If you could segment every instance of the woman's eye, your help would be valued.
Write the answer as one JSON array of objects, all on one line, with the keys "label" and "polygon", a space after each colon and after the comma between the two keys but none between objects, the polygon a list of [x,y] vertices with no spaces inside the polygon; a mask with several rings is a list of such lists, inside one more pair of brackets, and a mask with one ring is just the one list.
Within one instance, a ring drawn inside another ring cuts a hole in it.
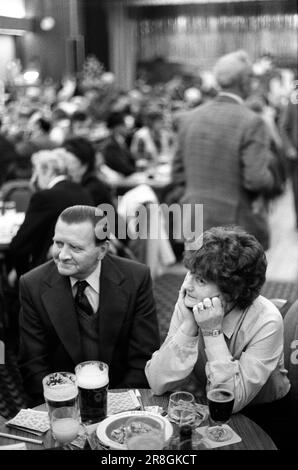
[{"label": "woman's eye", "polygon": [[197,283],[201,285],[205,285],[206,281],[205,283],[205,280],[199,277],[197,277],[196,280]]},{"label": "woman's eye", "polygon": [[63,245],[62,242],[54,241],[54,243],[59,249],[62,248]]}]

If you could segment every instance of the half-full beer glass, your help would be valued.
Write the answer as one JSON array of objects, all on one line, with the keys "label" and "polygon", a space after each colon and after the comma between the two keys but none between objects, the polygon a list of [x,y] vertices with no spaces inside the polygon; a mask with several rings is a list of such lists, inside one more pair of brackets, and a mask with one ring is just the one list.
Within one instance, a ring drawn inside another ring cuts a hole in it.
[{"label": "half-full beer glass", "polygon": [[232,438],[232,431],[225,425],[229,420],[232,414],[234,402],[234,377],[232,380],[222,383],[211,384],[209,383],[207,387],[207,398],[209,410],[209,417],[210,425],[207,430],[207,437],[213,441],[220,442],[226,441]]},{"label": "half-full beer glass", "polygon": [[88,424],[96,423],[104,419],[107,415],[107,397],[109,381],[108,369],[108,365],[99,361],[86,361],[77,365],[75,369],[79,394],[79,402],[82,422]]},{"label": "half-full beer glass", "polygon": [[44,396],[48,411],[52,434],[55,440],[62,445],[69,443],[75,439],[79,433],[80,423],[80,415],[78,401],[78,392],[75,374],[68,372],[56,372],[48,375],[43,379],[43,384]]}]

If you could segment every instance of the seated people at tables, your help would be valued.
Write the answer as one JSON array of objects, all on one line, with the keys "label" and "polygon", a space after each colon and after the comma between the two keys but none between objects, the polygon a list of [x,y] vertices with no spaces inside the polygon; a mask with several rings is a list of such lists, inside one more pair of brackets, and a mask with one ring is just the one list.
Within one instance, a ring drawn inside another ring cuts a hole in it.
[{"label": "seated people at tables", "polygon": [[[67,139],[64,143],[63,146],[72,157],[69,161],[68,170],[71,179],[86,189],[92,198],[95,206],[99,206],[101,204],[108,204],[113,207],[116,215],[117,215],[114,220],[115,226],[115,235],[117,238],[118,230],[118,220],[120,217],[113,201],[110,187],[103,181],[97,177],[95,170],[95,151],[91,143],[86,139],[82,137],[75,137]],[[119,256],[125,256],[124,250],[125,249],[121,242],[114,240],[110,249],[114,248]],[[123,219],[122,223],[124,227],[126,223]],[[126,238],[123,243],[127,243]]]},{"label": "seated people at tables", "polygon": [[255,237],[236,227],[215,227],[205,232],[198,240],[197,250],[185,252],[185,265],[189,270],[182,285],[174,311],[166,340],[158,351],[153,354],[145,369],[149,384],[155,394],[161,394],[170,390],[184,389],[187,382],[195,394],[204,397],[207,379],[212,383],[221,383],[233,378],[235,382],[235,399],[233,412],[240,412],[244,413],[255,410],[256,420],[280,444],[280,433],[284,433],[288,404],[290,384],[284,367],[283,350],[283,319],[277,308],[267,299],[259,294],[264,283],[267,262],[263,249]]},{"label": "seated people at tables", "polygon": [[126,138],[128,133],[128,129],[125,123],[124,115],[119,112],[112,112],[107,119],[107,126],[111,133],[106,142],[103,149],[103,154],[106,165],[122,175],[127,176],[135,172],[135,164],[129,149],[126,143]]},{"label": "seated people at tables", "polygon": [[157,110],[150,110],[145,116],[145,126],[135,132],[133,136],[130,149],[136,161],[136,165],[138,166],[138,161],[147,161],[147,164],[157,164],[161,155],[170,155],[170,135],[164,127],[162,111]]},{"label": "seated people at tables", "polygon": [[110,189],[107,184],[98,178],[95,171],[95,151],[90,141],[82,137],[74,137],[67,139],[62,146],[73,156],[73,158],[69,166],[69,172],[71,179],[85,188],[90,194],[93,200],[95,206],[106,203],[113,205],[111,193]]},{"label": "seated people at tables", "polygon": [[13,174],[18,161],[19,157],[18,153],[14,145],[1,131],[2,122],[0,118],[0,153],[1,157],[0,158],[0,186],[5,182],[10,179],[14,178]]},{"label": "seated people at tables", "polygon": [[67,170],[71,156],[64,149],[42,150],[32,156],[33,169],[32,184],[37,185],[38,189],[32,196],[23,222],[14,238],[12,240],[10,246],[10,254],[12,265],[16,269],[18,276],[32,268],[44,262],[48,259],[48,253],[51,246],[53,237],[55,224],[60,213],[67,207],[77,204],[93,205],[92,199],[88,192],[75,182],[69,181]]},{"label": "seated people at tables", "polygon": [[56,147],[56,145],[50,138],[51,122],[43,117],[39,116],[32,122],[29,141],[34,146],[36,147],[36,151],[44,149],[51,149]]},{"label": "seated people at tables", "polygon": [[[109,229],[105,218],[97,208],[85,206],[74,206],[64,210],[59,217],[55,228],[53,252],[53,259],[21,277],[20,288],[21,313],[20,318],[20,369],[23,376],[25,389],[35,405],[42,402],[42,378],[48,373],[58,371],[73,371],[76,364],[88,360],[100,360],[109,364],[110,388],[143,387],[148,386],[144,370],[146,362],[159,345],[159,334],[149,268],[142,264],[107,254]],[[82,294],[78,300],[78,288]],[[78,280],[85,283],[78,285]]]},{"label": "seated people at tables", "polygon": [[72,114],[71,119],[70,129],[70,133],[74,138],[74,136],[79,137],[83,137],[87,138],[90,133],[91,123],[92,125],[92,120],[91,118],[86,112],[77,110]]}]

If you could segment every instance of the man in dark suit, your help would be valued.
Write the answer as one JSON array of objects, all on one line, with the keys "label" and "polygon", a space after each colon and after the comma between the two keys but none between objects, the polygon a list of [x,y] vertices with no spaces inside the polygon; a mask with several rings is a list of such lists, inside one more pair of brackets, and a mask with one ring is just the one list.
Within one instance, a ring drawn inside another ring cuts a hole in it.
[{"label": "man in dark suit", "polygon": [[32,178],[32,182],[36,184],[39,190],[34,193],[30,201],[25,217],[24,221],[17,233],[11,242],[10,249],[12,264],[16,269],[18,276],[49,259],[48,254],[50,248],[52,244],[52,240],[55,224],[60,213],[67,207],[79,204],[94,205],[93,201],[87,190],[85,190],[78,184],[68,180],[68,169],[71,156],[67,152],[62,149],[55,149],[42,151],[35,153],[32,158],[34,169]]},{"label": "man in dark suit", "polygon": [[135,163],[126,142],[128,131],[123,114],[119,112],[111,112],[107,120],[107,126],[110,130],[110,134],[103,148],[103,154],[106,165],[122,175],[127,176],[135,172]]},{"label": "man in dark suit", "polygon": [[108,234],[106,218],[97,215],[98,209],[87,206],[74,206],[64,210],[58,219],[55,229],[53,252],[53,261],[48,262],[21,277],[20,282],[21,313],[20,320],[20,368],[23,376],[25,388],[34,405],[42,401],[42,379],[46,374],[56,371],[73,371],[77,364],[86,360],[100,360],[106,362],[109,366],[110,388],[135,387],[146,387],[147,383],[144,372],[145,363],[159,346],[159,336],[149,268],[139,263],[107,254],[109,243],[106,238]]},{"label": "man in dark suit", "polygon": [[252,67],[245,51],[237,51],[220,58],[216,64],[214,73],[221,90],[216,98],[196,108],[183,116],[179,124],[178,149],[173,162],[173,180],[185,185],[185,192],[180,202],[184,204],[203,204],[203,217],[204,231],[214,226],[234,224],[241,225],[244,229],[257,237],[266,250],[269,245],[269,234],[266,207],[261,197],[269,193],[275,182],[270,168],[271,154],[269,148],[269,137],[262,118],[246,107],[243,100],[249,96],[252,74]]}]

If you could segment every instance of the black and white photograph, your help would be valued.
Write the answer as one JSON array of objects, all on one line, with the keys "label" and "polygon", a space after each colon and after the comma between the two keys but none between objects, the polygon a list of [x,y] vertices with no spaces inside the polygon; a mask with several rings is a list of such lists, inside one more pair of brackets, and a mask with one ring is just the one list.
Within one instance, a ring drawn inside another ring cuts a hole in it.
[{"label": "black and white photograph", "polygon": [[53,464],[65,455],[106,465],[134,468],[143,465],[197,465],[204,457],[233,456],[213,451],[291,451],[297,447],[298,403],[298,0],[0,0],[0,450],[30,450],[26,455],[41,456],[34,450],[83,451],[69,454],[48,454]]}]

